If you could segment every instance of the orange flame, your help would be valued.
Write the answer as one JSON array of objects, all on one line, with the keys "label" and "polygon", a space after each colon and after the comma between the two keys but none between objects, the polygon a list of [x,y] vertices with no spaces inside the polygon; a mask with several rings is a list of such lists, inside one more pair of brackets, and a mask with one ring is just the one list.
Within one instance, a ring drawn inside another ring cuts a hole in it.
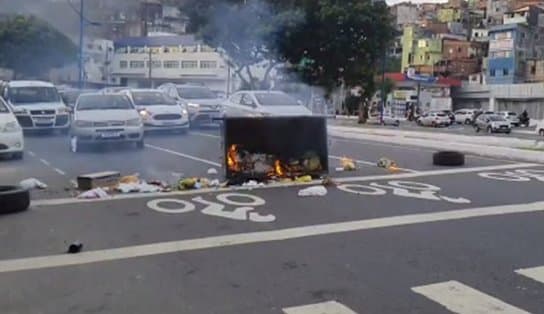
[{"label": "orange flame", "polygon": [[230,146],[227,155],[227,163],[230,170],[236,171],[240,171],[240,168],[237,160],[238,158],[237,147],[238,146],[234,144]]},{"label": "orange flame", "polygon": [[282,168],[281,164],[279,160],[276,160],[274,164],[275,173],[276,175],[281,177],[285,174],[283,169]]},{"label": "orange flame", "polygon": [[356,168],[356,166],[354,160],[346,157],[342,157],[340,160],[341,165],[344,170],[355,170]]}]

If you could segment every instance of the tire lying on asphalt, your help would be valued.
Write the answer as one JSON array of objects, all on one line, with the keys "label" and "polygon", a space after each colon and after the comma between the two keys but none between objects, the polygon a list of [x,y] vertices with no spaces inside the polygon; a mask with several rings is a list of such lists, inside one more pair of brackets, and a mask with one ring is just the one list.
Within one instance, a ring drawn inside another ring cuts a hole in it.
[{"label": "tire lying on asphalt", "polygon": [[462,153],[455,151],[438,151],[440,152],[435,152],[433,155],[433,163],[434,165],[445,166],[461,166],[465,164],[465,155]]},{"label": "tire lying on asphalt", "polygon": [[0,186],[0,214],[5,214],[18,212],[27,210],[30,204],[30,198],[29,191],[22,188],[18,186]]}]

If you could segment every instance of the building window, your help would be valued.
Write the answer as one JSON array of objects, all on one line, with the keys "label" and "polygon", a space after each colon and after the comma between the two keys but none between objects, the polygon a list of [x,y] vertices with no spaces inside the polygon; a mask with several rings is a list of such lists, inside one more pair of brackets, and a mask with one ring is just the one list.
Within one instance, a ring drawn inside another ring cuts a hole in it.
[{"label": "building window", "polygon": [[197,68],[198,64],[198,62],[196,61],[182,61],[181,64],[181,68]]},{"label": "building window", "polygon": [[532,65],[530,69],[530,73],[531,75],[535,75],[536,73],[536,66],[534,65]]},{"label": "building window", "polygon": [[[152,63],[152,67],[155,68],[161,68],[161,61],[159,60],[152,60],[151,63]],[[145,66],[149,68],[149,63],[151,62],[147,61]]]},{"label": "building window", "polygon": [[120,60],[119,65],[121,69],[126,69],[128,66],[128,62],[126,61],[121,61]]},{"label": "building window", "polygon": [[164,68],[168,68],[170,69],[175,68],[179,68],[179,61],[173,60],[163,61]]},{"label": "building window", "polygon": [[503,68],[503,76],[508,76],[509,74],[509,70],[505,68],[504,70]]},{"label": "building window", "polygon": [[496,74],[494,69],[491,69],[490,72],[490,76],[493,77],[496,75]]},{"label": "building window", "polygon": [[130,61],[130,68],[144,68],[145,66],[145,62],[143,61]]},{"label": "building window", "polygon": [[200,64],[200,68],[217,68],[217,62],[215,61],[201,61]]},{"label": "building window", "polygon": [[513,32],[509,31],[507,32],[506,33],[506,38],[511,39],[512,37],[512,33]]}]

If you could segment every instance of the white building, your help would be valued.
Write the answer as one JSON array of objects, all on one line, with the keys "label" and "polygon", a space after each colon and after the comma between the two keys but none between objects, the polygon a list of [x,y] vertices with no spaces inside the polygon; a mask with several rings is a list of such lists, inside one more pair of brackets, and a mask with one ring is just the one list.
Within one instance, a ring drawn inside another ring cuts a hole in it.
[{"label": "white building", "polygon": [[227,92],[228,76],[229,69],[220,54],[214,49],[207,46],[196,40],[193,35],[174,36],[134,37],[122,39],[115,42],[115,51],[112,64],[113,68],[113,77],[117,78],[121,85],[141,87],[157,86],[162,83],[168,82],[181,83],[201,83],[216,91]]}]

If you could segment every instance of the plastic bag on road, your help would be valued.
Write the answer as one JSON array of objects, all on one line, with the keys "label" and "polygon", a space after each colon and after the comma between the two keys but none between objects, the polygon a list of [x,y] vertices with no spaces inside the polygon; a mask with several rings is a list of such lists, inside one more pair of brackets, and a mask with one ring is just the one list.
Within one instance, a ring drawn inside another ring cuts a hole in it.
[{"label": "plastic bag on road", "polygon": [[217,169],[213,168],[211,168],[207,170],[207,174],[212,175],[217,175],[218,173]]},{"label": "plastic bag on road", "polygon": [[323,186],[313,186],[301,190],[298,192],[298,196],[302,197],[317,196],[325,196],[327,193],[327,189]]},{"label": "plastic bag on road", "polygon": [[77,196],[77,198],[82,199],[99,199],[110,198],[110,195],[102,188],[94,188],[96,189],[89,190],[82,193]]},{"label": "plastic bag on road", "polygon": [[156,185],[152,185],[144,182],[143,183],[137,182],[139,183],[122,183],[118,185],[115,189],[117,191],[123,193],[154,193],[162,191],[162,188]]},{"label": "plastic bag on road", "polygon": [[48,185],[34,178],[30,178],[28,179],[22,180],[19,184],[22,188],[27,190],[38,189],[46,189]]}]

